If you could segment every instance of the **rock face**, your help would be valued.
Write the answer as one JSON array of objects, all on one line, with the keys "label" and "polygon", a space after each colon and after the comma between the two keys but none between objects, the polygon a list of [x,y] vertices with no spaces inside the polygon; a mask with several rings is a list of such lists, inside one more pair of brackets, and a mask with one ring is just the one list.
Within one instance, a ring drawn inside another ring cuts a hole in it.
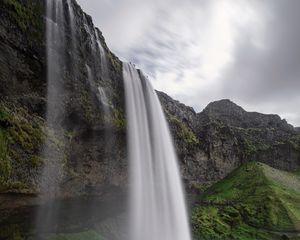
[{"label": "rock face", "polygon": [[[10,233],[18,231],[10,224],[15,224],[15,216],[25,216],[21,223],[29,223],[30,214],[40,202],[37,198],[40,188],[41,175],[47,160],[42,156],[47,137],[51,148],[63,155],[61,165],[64,174],[58,179],[50,179],[54,183],[60,185],[60,193],[56,198],[74,202],[81,198],[88,199],[92,198],[100,208],[104,202],[123,202],[127,176],[125,119],[124,110],[122,71],[122,64],[119,60],[107,47],[100,31],[95,28],[90,17],[84,13],[75,1],[70,1],[74,12],[76,35],[76,50],[71,50],[72,39],[70,22],[67,15],[68,1],[63,0],[63,6],[65,10],[65,35],[66,49],[62,54],[66,60],[62,68],[64,72],[62,81],[64,90],[63,94],[59,96],[60,100],[58,108],[64,109],[62,116],[58,120],[58,125],[62,126],[60,138],[51,126],[46,126],[47,72],[46,59],[45,20],[45,1],[35,0],[2,0],[0,4],[0,193],[0,229],[6,229],[3,234],[0,230],[0,239],[12,239]],[[97,49],[93,45],[97,34],[106,55],[108,75],[101,74],[101,67],[100,56]],[[99,102],[99,86],[105,93],[109,107],[105,106]],[[89,76],[87,65],[93,75],[93,82],[88,81]],[[19,228],[29,228],[23,225]]]},{"label": "rock face", "polygon": [[[83,12],[75,0],[71,1],[75,19],[76,49],[71,51],[73,42],[70,23],[66,15],[65,32],[67,47],[64,53],[66,60],[62,82],[64,89],[59,106],[64,112],[58,120],[62,127],[63,137],[57,137],[51,126],[46,126],[47,73],[45,43],[45,2],[38,0],[1,0],[0,5],[0,227],[7,230],[5,234],[0,231],[0,239],[12,239],[9,234],[17,230],[9,224],[14,223],[16,216],[22,216],[22,224],[29,221],[24,218],[40,203],[37,198],[42,170],[47,160],[42,157],[47,132],[52,132],[49,145],[64,156],[62,180],[52,179],[53,183],[59,181],[61,192],[56,198],[78,203],[83,199],[92,199],[93,203],[105,208],[104,202],[123,202],[127,181],[126,138],[126,127],[122,73],[122,63],[108,48],[100,31],[94,27],[92,19]],[[250,161],[261,161],[279,169],[292,170],[300,167],[300,145],[299,128],[297,131],[278,116],[247,112],[227,99],[211,103],[200,113],[196,113],[192,108],[174,100],[162,92],[157,92],[167,117],[180,162],[182,175],[189,191],[196,191],[224,177],[243,162]],[[98,34],[106,55],[108,74],[104,76],[100,71],[102,67],[98,58],[99,54],[93,45]],[[106,93],[108,106],[104,106],[99,101],[99,86]],[[94,77],[93,84],[89,80],[88,65]],[[67,0],[63,0],[64,9],[68,9]],[[76,66],[71,59],[76,59]],[[71,226],[76,229],[76,224]]]},{"label": "rock face", "polygon": [[209,185],[213,182],[222,178],[244,162],[251,161],[259,161],[267,164],[273,167],[284,170],[297,170],[300,166],[300,135],[293,127],[277,115],[270,115],[253,112],[248,112],[239,106],[229,100],[222,100],[210,103],[202,112],[196,114],[191,108],[177,102],[164,94],[159,93],[160,98],[166,112],[175,141],[179,158],[181,162],[183,176],[189,188],[193,189],[202,188],[203,184]]},{"label": "rock face", "polygon": [[[66,63],[64,67],[64,92],[60,97],[60,108],[64,109],[63,116],[57,120],[63,127],[64,139],[60,146],[67,159],[66,168],[69,172],[64,176],[66,184],[65,194],[71,191],[83,194],[95,187],[99,192],[99,186],[107,183],[115,185],[123,183],[123,168],[125,164],[125,127],[122,75],[121,62],[109,51],[99,30],[94,27],[91,18],[83,12],[76,2],[72,0],[76,21],[77,49],[73,52],[68,45],[65,53]],[[15,145],[8,140],[9,148],[21,148],[30,157],[40,154],[45,136],[45,121],[47,88],[45,50],[45,29],[44,2],[35,0],[3,0],[1,4],[0,17],[0,64],[1,128],[7,138],[10,133],[11,128],[16,128],[15,132],[27,134],[26,138],[31,138],[33,134],[26,130],[25,122],[30,127],[37,128],[40,141],[34,142],[35,149],[29,153],[25,146]],[[99,74],[101,67],[92,47],[92,43],[97,31],[106,53],[109,76],[105,78]],[[109,100],[110,115],[104,116],[104,108],[98,100],[98,89],[99,85],[104,90]],[[35,175],[23,182],[27,186],[25,190],[34,193],[38,190],[38,175],[40,171],[37,166]],[[8,151],[8,156],[11,167],[11,178],[23,181],[22,173],[24,169],[15,167],[15,160]],[[66,42],[72,43],[69,23],[65,21]],[[86,65],[89,65],[95,79],[93,87],[88,81],[88,74]],[[76,187],[70,190],[70,186],[77,185],[77,182],[81,184],[80,190]],[[71,54],[76,61],[76,66],[69,60]],[[117,150],[108,149],[107,145],[115,145]],[[65,10],[67,8],[67,1],[63,1]],[[72,74],[75,67],[77,70],[77,75]],[[101,180],[96,180],[100,175],[102,175]],[[117,165],[111,163],[116,161]]]},{"label": "rock face", "polygon": [[199,119],[204,120],[211,119],[222,122],[226,124],[234,127],[247,128],[274,128],[283,130],[289,132],[294,132],[293,126],[289,125],[286,121],[281,119],[278,115],[268,114],[263,114],[255,112],[246,112],[244,109],[227,99],[224,100],[222,100],[210,103],[203,111],[204,112],[199,113]]}]

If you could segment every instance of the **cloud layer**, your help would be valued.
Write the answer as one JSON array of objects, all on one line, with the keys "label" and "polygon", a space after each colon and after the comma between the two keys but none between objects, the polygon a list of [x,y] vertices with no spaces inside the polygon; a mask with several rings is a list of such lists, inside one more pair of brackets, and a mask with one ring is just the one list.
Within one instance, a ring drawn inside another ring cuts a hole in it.
[{"label": "cloud layer", "polygon": [[85,11],[92,15],[95,23],[103,32],[109,46],[121,58],[133,62],[142,69],[150,78],[155,88],[163,91],[199,111],[211,101],[223,98],[229,98],[242,106],[247,110],[268,113],[278,113],[294,125],[300,126],[300,47],[300,30],[297,26],[300,21],[300,1],[296,0],[187,0],[183,1],[179,0],[78,0]]}]

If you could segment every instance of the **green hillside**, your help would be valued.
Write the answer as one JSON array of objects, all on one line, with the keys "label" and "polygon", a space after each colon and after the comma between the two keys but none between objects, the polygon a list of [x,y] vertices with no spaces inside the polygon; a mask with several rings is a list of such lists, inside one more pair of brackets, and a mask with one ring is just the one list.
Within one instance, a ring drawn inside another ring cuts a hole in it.
[{"label": "green hillside", "polygon": [[203,194],[198,200],[198,202],[192,213],[192,224],[195,239],[261,239],[300,239],[300,173],[291,173],[278,170],[270,167],[264,164],[251,162],[243,165],[232,173],[227,177],[214,185]]}]

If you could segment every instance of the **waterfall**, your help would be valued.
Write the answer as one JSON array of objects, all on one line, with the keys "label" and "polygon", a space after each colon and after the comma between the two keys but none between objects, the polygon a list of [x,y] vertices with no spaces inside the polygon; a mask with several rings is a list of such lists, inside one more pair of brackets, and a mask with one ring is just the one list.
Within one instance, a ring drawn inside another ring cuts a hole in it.
[{"label": "waterfall", "polygon": [[107,79],[109,75],[108,72],[108,68],[106,54],[104,49],[101,43],[97,29],[95,29],[96,35],[96,40],[100,55],[101,65],[102,78],[105,79]]},{"label": "waterfall", "polygon": [[95,88],[95,84],[94,79],[91,68],[90,69],[89,65],[86,64],[85,66],[86,66],[87,73],[87,77],[88,83],[91,89],[94,89]]},{"label": "waterfall", "polygon": [[[42,192],[55,194],[58,190],[58,184],[55,180],[59,179],[62,171],[59,160],[63,156],[59,156],[59,152],[55,151],[49,142],[50,135],[54,135],[58,138],[62,137],[61,125],[62,117],[64,110],[61,103],[63,96],[64,89],[63,84],[63,70],[65,63],[64,53],[65,49],[64,20],[63,4],[61,0],[47,0],[46,40],[47,68],[47,98],[46,121],[46,125],[48,129],[48,137],[47,137],[44,149],[44,158],[47,160],[44,169],[42,177]],[[49,129],[54,129],[50,133]]]},{"label": "waterfall", "polygon": [[130,184],[131,188],[130,199],[130,240],[191,240],[184,197],[177,160],[167,123],[164,116],[159,100],[154,89],[146,78],[130,64],[123,63],[123,75],[125,88],[127,120],[128,126],[128,137],[130,164]]},{"label": "waterfall", "polygon": [[98,93],[97,95],[99,100],[100,100],[104,107],[109,107],[109,102],[107,96],[103,87],[98,87]]},{"label": "waterfall", "polygon": [[77,68],[75,67],[77,63],[76,53],[78,44],[78,42],[76,34],[77,33],[76,30],[75,18],[74,11],[73,7],[72,0],[67,0],[68,7],[68,11],[70,35],[69,39],[70,43],[70,48],[69,46],[70,52],[69,64],[70,68],[70,74],[72,78],[77,78],[78,76]]},{"label": "waterfall", "polygon": [[70,26],[71,32],[71,36],[74,44],[75,40],[75,31],[76,33],[75,26],[75,19],[73,7],[71,1],[72,0],[67,0],[68,5],[69,17]]},{"label": "waterfall", "polygon": [[91,69],[86,63],[86,67],[88,78],[87,78],[91,91],[95,93],[99,102],[102,106],[104,111],[103,113],[105,117],[110,117],[108,116],[110,113],[109,106],[109,102],[106,94],[104,88],[100,86],[96,87],[96,83]]},{"label": "waterfall", "polygon": [[[42,153],[44,159],[45,159],[39,187],[41,192],[40,199],[41,203],[44,203],[51,199],[60,193],[60,185],[63,175],[63,168],[64,152],[63,154],[64,137],[62,129],[62,117],[65,110],[62,103],[64,96],[64,86],[63,81],[64,77],[65,57],[65,25],[63,4],[62,0],[46,0],[46,50],[47,72],[47,95],[46,124],[47,134]],[[55,226],[56,222],[56,217],[59,210],[57,205],[48,204],[47,207],[42,207],[38,209],[36,220],[36,229],[38,234],[47,230],[51,226]],[[52,143],[54,138],[56,142],[60,142],[60,147],[59,147]]]},{"label": "waterfall", "polygon": [[[102,83],[109,80],[109,74],[108,69],[107,58],[106,53],[101,43],[99,36],[98,29],[94,28],[92,32],[88,25],[86,18],[84,14],[84,27],[89,35],[91,40],[91,44],[93,60],[95,64],[96,70],[97,70],[98,64],[100,61],[100,70]],[[96,83],[95,78],[97,75],[97,71],[94,74],[91,68],[87,63],[86,67],[88,75],[88,82],[91,88],[91,91],[95,92],[96,95],[103,108],[103,113],[105,118],[110,119],[111,115],[108,98],[106,94],[105,87],[101,86],[100,85]]]}]

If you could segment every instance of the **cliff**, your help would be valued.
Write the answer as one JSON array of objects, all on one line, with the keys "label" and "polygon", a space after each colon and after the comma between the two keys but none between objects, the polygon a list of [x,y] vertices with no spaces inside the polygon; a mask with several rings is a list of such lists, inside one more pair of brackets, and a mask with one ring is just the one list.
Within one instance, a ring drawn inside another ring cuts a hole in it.
[{"label": "cliff", "polygon": [[196,114],[194,110],[163,94],[159,93],[160,98],[163,105],[174,136],[175,143],[182,166],[182,173],[186,183],[191,190],[201,190],[204,185],[208,185],[224,177],[241,164],[250,161],[257,161],[265,163],[273,167],[284,170],[295,170],[299,168],[300,164],[300,135],[293,127],[277,115],[271,115],[245,111],[243,108],[228,100],[222,100],[210,103],[202,112]]},{"label": "cliff", "polygon": [[[76,50],[71,51],[72,44],[70,24],[66,19],[65,26],[66,47],[63,53],[65,61],[62,83],[64,91],[59,97],[57,108],[64,109],[63,113],[56,121],[57,125],[62,126],[60,130],[62,134],[56,134],[55,126],[46,126],[47,84],[47,79],[45,25],[47,20],[45,16],[45,2],[38,0],[2,0],[0,4],[0,148],[0,225],[7,236],[17,231],[14,227],[18,221],[22,223],[16,227],[22,230],[29,228],[37,205],[42,203],[37,197],[40,190],[40,180],[45,163],[44,152],[45,145],[56,155],[62,156],[61,166],[63,173],[59,180],[54,177],[50,179],[54,184],[60,184],[60,193],[56,198],[66,200],[76,208],[80,202],[84,201],[86,205],[96,205],[108,209],[113,202],[118,201],[121,208],[125,189],[127,172],[126,151],[126,141],[122,73],[122,64],[119,60],[107,47],[100,31],[95,28],[90,17],[84,13],[75,1],[70,1],[74,10],[76,35]],[[107,57],[107,66],[109,74],[105,79],[100,73],[101,67],[92,45],[97,32]],[[109,114],[104,114],[106,106],[99,103],[99,86],[103,89],[108,99]],[[94,76],[94,84],[89,83],[87,64]],[[71,227],[75,228],[82,223],[73,222]],[[64,9],[68,8],[67,1],[63,1]],[[71,60],[71,54],[76,61],[76,67]],[[71,221],[74,216],[70,216],[65,222]],[[91,209],[87,208],[84,212],[88,213]],[[0,239],[6,238],[0,233]]]}]

